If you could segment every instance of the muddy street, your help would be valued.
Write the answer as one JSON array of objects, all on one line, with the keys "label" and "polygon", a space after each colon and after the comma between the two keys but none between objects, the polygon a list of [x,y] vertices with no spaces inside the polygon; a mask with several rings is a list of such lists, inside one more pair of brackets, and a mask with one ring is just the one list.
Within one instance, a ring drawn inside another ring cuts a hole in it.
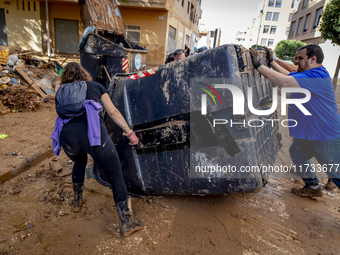
[{"label": "muddy street", "polygon": [[[315,200],[295,196],[290,190],[295,186],[303,186],[299,178],[285,179],[271,179],[264,189],[257,193],[245,194],[230,194],[223,196],[160,196],[132,198],[132,205],[135,217],[144,222],[144,229],[127,238],[122,238],[119,231],[120,223],[114,202],[110,190],[100,185],[93,179],[86,178],[84,194],[87,201],[80,213],[72,213],[71,206],[73,195],[71,177],[72,164],[63,153],[57,158],[52,156],[0,186],[0,254],[219,254],[339,254],[338,241],[340,237],[340,192],[337,190],[331,193],[323,190],[324,196]],[[40,112],[22,113],[13,114],[1,117],[2,129],[11,136],[1,141],[1,148],[2,167],[14,164],[21,159],[8,153],[15,146],[21,150],[23,156],[30,155],[30,145],[35,144],[34,150],[40,150],[39,144],[49,144],[48,130],[53,129],[53,124],[48,123],[49,119],[53,120],[55,116],[53,105],[44,104]],[[283,146],[275,164],[290,164],[288,150],[290,139],[286,130],[280,130],[283,135]],[[22,142],[23,129],[15,129],[18,117],[23,117],[19,120],[25,122],[26,142]],[[50,163],[62,165],[62,169],[51,170]],[[38,119],[43,117],[46,123],[38,124]],[[41,132],[42,136],[37,136],[36,132]],[[322,179],[324,185],[327,179]]]}]

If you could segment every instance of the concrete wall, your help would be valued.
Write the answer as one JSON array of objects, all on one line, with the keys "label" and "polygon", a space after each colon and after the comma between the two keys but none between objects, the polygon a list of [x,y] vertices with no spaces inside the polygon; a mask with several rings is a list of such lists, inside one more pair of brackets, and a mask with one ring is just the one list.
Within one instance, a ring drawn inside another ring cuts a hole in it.
[{"label": "concrete wall", "polygon": [[[166,55],[167,38],[168,28],[168,15],[167,11],[159,10],[153,10],[125,8],[121,6],[120,11],[124,21],[124,24],[127,25],[140,26],[141,31],[140,38],[140,45],[146,47],[149,53],[148,56],[147,68],[155,67],[164,64]],[[163,21],[158,20],[158,16],[165,16],[165,20]]]},{"label": "concrete wall", "polygon": [[[20,47],[24,50],[29,50],[42,51],[41,23],[40,18],[40,6],[39,1],[30,1],[24,0],[24,11],[21,0],[19,1],[6,1],[6,2],[10,4],[5,4],[5,1],[1,1],[0,2],[0,8],[5,8],[5,16],[7,31],[7,36],[8,46]],[[30,10],[28,10],[28,1],[30,4]],[[35,4],[35,12],[34,9],[34,2]]]}]

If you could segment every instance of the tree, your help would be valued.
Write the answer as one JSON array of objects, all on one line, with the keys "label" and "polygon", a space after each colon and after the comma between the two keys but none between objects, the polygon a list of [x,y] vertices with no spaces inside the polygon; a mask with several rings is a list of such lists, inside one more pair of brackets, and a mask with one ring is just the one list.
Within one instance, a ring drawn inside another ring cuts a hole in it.
[{"label": "tree", "polygon": [[[340,15],[339,17],[340,9],[340,0],[331,0],[326,6],[326,7],[322,14],[321,19],[322,20],[320,26],[319,30],[321,34],[321,37],[326,40],[331,40],[332,43],[340,46]],[[338,60],[338,61],[333,80],[333,85],[335,91],[336,89],[340,66],[340,54]]]},{"label": "tree", "polygon": [[294,61],[296,52],[297,49],[306,45],[307,44],[300,41],[292,40],[282,40],[276,45],[275,49],[275,53],[277,57],[281,59]]}]

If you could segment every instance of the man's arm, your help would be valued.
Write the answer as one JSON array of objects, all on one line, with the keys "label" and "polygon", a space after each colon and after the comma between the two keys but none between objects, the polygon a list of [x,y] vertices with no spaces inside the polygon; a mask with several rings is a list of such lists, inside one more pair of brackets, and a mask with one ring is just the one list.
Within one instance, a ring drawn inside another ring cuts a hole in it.
[{"label": "man's arm", "polygon": [[294,72],[298,70],[298,67],[295,65],[286,61],[280,60],[282,59],[279,59],[275,60],[276,63],[283,68],[289,72]]},{"label": "man's arm", "polygon": [[271,67],[276,71],[282,74],[287,75],[291,72],[288,71],[284,68],[280,66],[277,62],[273,61],[271,63]]},{"label": "man's arm", "polygon": [[281,88],[282,87],[300,87],[296,80],[292,76],[288,76],[284,74],[278,72],[267,67],[263,65],[262,65],[256,69],[266,78],[275,85]]}]

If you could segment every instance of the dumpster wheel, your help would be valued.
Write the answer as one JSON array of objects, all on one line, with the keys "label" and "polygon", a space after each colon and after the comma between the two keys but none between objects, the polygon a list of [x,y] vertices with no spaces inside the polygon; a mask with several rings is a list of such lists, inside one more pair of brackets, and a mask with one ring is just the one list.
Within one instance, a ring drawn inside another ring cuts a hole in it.
[{"label": "dumpster wheel", "polygon": [[[94,163],[93,168],[93,174],[96,181],[100,184],[111,189],[112,190],[111,184],[107,182],[106,176],[105,176],[104,172],[100,169],[96,163]],[[144,194],[136,194],[129,192],[128,193],[129,195],[135,197],[143,197],[146,195]]]},{"label": "dumpster wheel", "polygon": [[93,166],[93,171],[94,177],[98,183],[106,187],[110,187],[108,188],[112,189],[110,184],[107,182],[106,177],[104,173],[98,166],[95,162]]}]

